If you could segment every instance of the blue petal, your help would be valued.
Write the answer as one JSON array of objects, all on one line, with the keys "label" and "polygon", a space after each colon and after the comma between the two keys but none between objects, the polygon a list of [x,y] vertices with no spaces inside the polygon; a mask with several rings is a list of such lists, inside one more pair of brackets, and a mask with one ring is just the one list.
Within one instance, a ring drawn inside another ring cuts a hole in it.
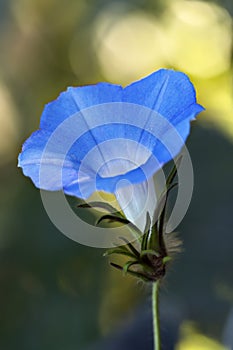
[{"label": "blue petal", "polygon": [[[118,180],[128,180],[133,184],[138,184],[149,178],[167,162],[178,154],[190,131],[190,122],[203,108],[197,104],[194,88],[185,74],[168,70],[161,70],[123,89],[121,86],[103,83],[92,86],[69,88],[54,101],[46,105],[41,118],[40,129],[27,140],[19,157],[19,164],[23,169],[25,175],[30,177],[37,187],[49,190],[56,190],[63,189],[65,193],[85,198],[97,189],[115,193]],[[99,105],[99,109],[93,111],[87,108]],[[171,131],[168,123],[163,122],[167,120],[174,126]],[[174,131],[178,132],[179,139],[175,136]],[[42,154],[46,148],[46,155]],[[43,176],[41,176],[41,165]],[[54,137],[59,130],[58,135]]]},{"label": "blue petal", "polygon": [[111,102],[120,102],[122,98],[121,96],[122,92],[122,87],[118,85],[115,85],[107,83],[99,83],[94,85],[79,87],[68,87],[67,91],[61,93],[57,99],[47,104],[45,107],[41,117],[40,127],[41,129],[45,128],[46,129],[53,130],[62,122],[67,118],[76,113],[82,110],[90,107],[94,105]]},{"label": "blue petal", "polygon": [[[186,118],[190,119],[189,113],[185,113],[191,106],[196,104],[196,96],[194,88],[187,75],[181,72],[174,71],[172,70],[162,69],[128,86],[124,90],[124,94],[123,101],[129,102],[142,105],[156,111],[170,121],[174,125]],[[197,112],[203,110],[203,107],[199,106]]]},{"label": "blue petal", "polygon": [[[161,116],[169,121],[175,128],[184,143],[190,133],[190,121],[194,119],[198,113],[204,110],[202,106],[196,103],[196,95],[195,90],[187,75],[183,73],[165,69],[162,69],[143,79],[131,84],[124,89],[123,101],[125,101],[145,106],[156,112]],[[161,141],[164,141],[166,146],[167,140],[164,136],[154,145],[153,154],[159,159],[161,166],[176,156],[182,148],[182,144],[180,141],[180,148],[174,140],[174,149],[176,148],[172,155],[167,151]],[[140,143],[147,136],[145,132],[141,136]],[[153,120],[154,124],[156,125],[156,120]],[[144,127],[148,124],[147,120]]]}]

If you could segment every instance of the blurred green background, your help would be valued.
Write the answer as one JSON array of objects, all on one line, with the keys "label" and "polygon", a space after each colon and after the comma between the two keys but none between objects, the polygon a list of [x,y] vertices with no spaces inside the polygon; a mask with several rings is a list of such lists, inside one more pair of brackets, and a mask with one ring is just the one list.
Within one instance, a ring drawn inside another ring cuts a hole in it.
[{"label": "blurred green background", "polygon": [[233,304],[233,183],[233,114],[232,75],[232,23],[233,1],[135,0],[122,1],[90,0],[0,0],[0,179],[0,350],[146,349],[152,349],[152,341],[150,311],[150,289],[110,268],[106,259],[102,257],[103,250],[82,246],[68,239],[55,228],[49,220],[43,207],[39,192],[17,167],[17,157],[23,142],[39,125],[39,120],[44,104],[56,98],[66,87],[106,81],[125,85],[162,67],[174,68],[186,72],[194,83],[198,92],[198,101],[207,108],[194,123],[188,145],[193,163],[195,179],[193,200],[187,214],[178,230],[185,247],[171,267],[161,292],[161,306],[165,349],[224,349],[223,344],[232,344],[233,324],[230,314]]}]

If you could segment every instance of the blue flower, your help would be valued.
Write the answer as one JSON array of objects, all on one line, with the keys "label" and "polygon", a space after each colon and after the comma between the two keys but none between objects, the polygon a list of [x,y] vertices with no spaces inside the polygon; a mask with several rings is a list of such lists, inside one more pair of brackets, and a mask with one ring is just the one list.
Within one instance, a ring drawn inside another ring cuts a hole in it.
[{"label": "blue flower", "polygon": [[180,151],[190,131],[190,121],[194,119],[197,114],[202,111],[203,107],[196,103],[196,97],[193,85],[185,74],[171,70],[162,69],[147,77],[124,88],[118,85],[103,83],[81,87],[70,87],[54,101],[46,105],[41,118],[40,129],[32,134],[24,144],[19,159],[19,165],[23,170],[24,175],[31,178],[35,186],[41,189],[52,191],[62,190],[67,194],[86,199],[94,192],[98,190],[114,193],[120,205],[128,219],[136,223],[142,230],[145,225],[145,212],[154,210],[156,198],[152,176],[166,163],[176,156]]}]

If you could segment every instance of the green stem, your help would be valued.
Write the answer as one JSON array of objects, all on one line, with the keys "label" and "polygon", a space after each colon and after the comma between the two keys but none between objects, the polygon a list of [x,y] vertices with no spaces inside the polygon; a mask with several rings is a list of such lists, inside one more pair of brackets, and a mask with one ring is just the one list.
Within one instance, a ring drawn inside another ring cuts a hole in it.
[{"label": "green stem", "polygon": [[153,327],[154,345],[154,350],[161,350],[160,332],[160,328],[159,309],[159,279],[158,281],[153,283],[152,288],[152,305],[153,323]]}]

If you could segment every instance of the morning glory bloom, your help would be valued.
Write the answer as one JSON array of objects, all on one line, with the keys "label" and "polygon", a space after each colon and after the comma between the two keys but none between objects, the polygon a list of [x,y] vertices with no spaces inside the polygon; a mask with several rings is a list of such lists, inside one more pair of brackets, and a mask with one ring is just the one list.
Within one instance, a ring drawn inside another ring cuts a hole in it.
[{"label": "morning glory bloom", "polygon": [[190,131],[190,122],[204,108],[197,103],[194,88],[188,77],[183,73],[165,69],[161,69],[145,78],[124,87],[117,85],[106,83],[80,87],[70,87],[54,101],[46,105],[42,114],[39,129],[30,136],[23,146],[19,159],[19,165],[23,170],[24,175],[30,177],[36,187],[44,190],[53,191],[62,190],[66,194],[86,199],[96,191],[103,191],[115,194],[119,204],[128,219],[134,223],[143,231],[145,226],[147,211],[152,215],[155,208],[157,195],[154,188],[153,175],[159,171],[163,165],[178,155]]}]

